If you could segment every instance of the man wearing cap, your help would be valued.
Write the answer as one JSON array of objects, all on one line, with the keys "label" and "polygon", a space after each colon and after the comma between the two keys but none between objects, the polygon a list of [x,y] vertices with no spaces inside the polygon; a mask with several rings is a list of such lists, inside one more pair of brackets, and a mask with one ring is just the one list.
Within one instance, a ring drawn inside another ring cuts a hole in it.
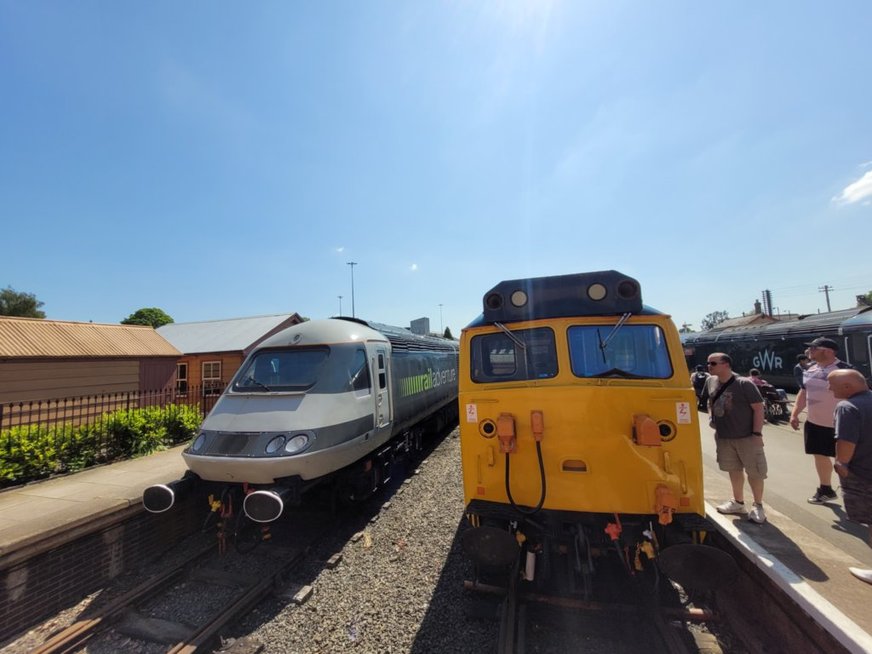
[{"label": "man wearing cap", "polygon": [[850,365],[837,359],[838,345],[836,341],[825,337],[819,337],[805,344],[808,348],[809,357],[813,362],[803,373],[803,385],[796,398],[790,420],[790,424],[795,430],[799,430],[799,414],[807,407],[808,412],[804,427],[804,438],[805,452],[813,456],[816,470],[819,480],[819,486],[813,495],[807,501],[813,504],[821,504],[838,499],[832,485],[833,464],[831,458],[835,456],[834,410],[838,401],[828,387],[827,380],[829,373],[839,369],[851,368]]},{"label": "man wearing cap", "polygon": [[[866,525],[869,529],[869,543],[872,547],[872,393],[859,370],[834,370],[828,376],[828,385],[838,402],[835,413],[836,451],[835,470],[840,477],[846,513],[850,520]],[[860,580],[872,585],[872,570],[850,567],[849,571]]]}]

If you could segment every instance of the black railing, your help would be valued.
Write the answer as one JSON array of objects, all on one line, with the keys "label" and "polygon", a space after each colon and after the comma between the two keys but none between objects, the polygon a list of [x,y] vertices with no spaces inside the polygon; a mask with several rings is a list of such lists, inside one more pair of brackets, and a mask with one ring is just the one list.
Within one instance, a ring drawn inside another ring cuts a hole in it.
[{"label": "black railing", "polygon": [[209,385],[205,387],[187,386],[184,393],[172,388],[153,391],[131,391],[39,400],[21,401],[0,404],[0,432],[17,427],[51,427],[63,424],[75,426],[85,426],[101,422],[107,414],[119,410],[128,410],[147,407],[163,407],[171,404],[198,407],[203,418],[211,410],[224,387]]},{"label": "black railing", "polygon": [[141,455],[188,440],[194,435],[206,414],[212,409],[222,389],[213,384],[203,387],[188,386],[182,393],[177,388],[152,391],[133,391],[42,400],[23,401],[0,404],[0,487],[14,485],[107,462]]}]

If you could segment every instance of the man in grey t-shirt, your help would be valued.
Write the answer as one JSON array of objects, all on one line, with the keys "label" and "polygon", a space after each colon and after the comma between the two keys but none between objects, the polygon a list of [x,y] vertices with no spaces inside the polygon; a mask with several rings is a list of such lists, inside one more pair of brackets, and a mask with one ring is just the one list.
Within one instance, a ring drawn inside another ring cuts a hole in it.
[{"label": "man in grey t-shirt", "polygon": [[715,430],[717,459],[720,469],[729,473],[733,495],[733,499],[715,507],[719,512],[725,514],[743,514],[747,512],[744,501],[744,484],[746,475],[755,501],[749,515],[750,520],[757,523],[765,522],[766,518],[762,503],[764,483],[768,470],[763,446],[762,429],[764,418],[763,399],[758,388],[753,382],[734,373],[731,366],[731,359],[726,353],[714,353],[709,355],[707,364],[710,375],[706,389],[709,399],[710,426]]},{"label": "man in grey t-shirt", "polygon": [[[836,454],[834,467],[841,480],[845,509],[850,520],[869,526],[869,543],[872,547],[872,394],[863,375],[858,370],[842,369],[830,372],[827,378],[828,387],[838,401],[835,411],[835,420]],[[872,584],[872,570],[850,567],[850,572],[860,580]]]}]

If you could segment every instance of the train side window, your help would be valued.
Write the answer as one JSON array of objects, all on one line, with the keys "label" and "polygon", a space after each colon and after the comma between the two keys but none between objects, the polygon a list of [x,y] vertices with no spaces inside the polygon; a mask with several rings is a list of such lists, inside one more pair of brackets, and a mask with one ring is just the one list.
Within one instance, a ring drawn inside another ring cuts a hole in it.
[{"label": "train side window", "polygon": [[602,346],[612,330],[612,325],[587,325],[569,327],[568,334],[571,368],[576,377],[614,377],[656,379],[668,379],[673,373],[664,334],[658,325],[624,325]]},{"label": "train side window", "polygon": [[538,328],[536,329],[512,331],[512,336],[502,333],[487,334],[474,337],[471,342],[471,365],[473,381],[480,383],[551,378],[557,375],[557,358],[554,334],[550,328]]},{"label": "train side window", "polygon": [[379,352],[378,357],[378,371],[379,389],[386,389],[386,373],[385,358],[383,354]]},{"label": "train side window", "polygon": [[355,351],[355,352],[349,368],[349,375],[351,388],[355,391],[368,391],[371,386],[369,370],[366,353],[362,348]]}]

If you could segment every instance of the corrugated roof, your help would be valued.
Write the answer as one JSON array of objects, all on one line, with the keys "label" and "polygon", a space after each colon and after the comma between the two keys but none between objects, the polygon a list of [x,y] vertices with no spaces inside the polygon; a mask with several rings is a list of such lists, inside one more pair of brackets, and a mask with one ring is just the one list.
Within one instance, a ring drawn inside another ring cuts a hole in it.
[{"label": "corrugated roof", "polygon": [[181,353],[151,327],[130,325],[89,323],[0,316],[0,357],[101,357],[180,356]]},{"label": "corrugated roof", "polygon": [[157,332],[184,354],[243,351],[278,329],[303,321],[299,314],[293,313],[186,323],[172,323],[159,327]]}]

